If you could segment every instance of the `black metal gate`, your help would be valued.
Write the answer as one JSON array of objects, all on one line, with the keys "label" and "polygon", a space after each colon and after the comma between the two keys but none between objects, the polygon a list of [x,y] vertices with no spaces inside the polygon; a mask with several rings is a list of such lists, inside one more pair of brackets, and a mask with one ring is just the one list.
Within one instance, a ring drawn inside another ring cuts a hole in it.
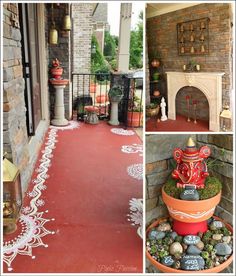
[{"label": "black metal gate", "polygon": [[110,81],[111,75],[104,73],[91,74],[83,73],[72,73],[72,101],[73,105],[72,107],[73,113],[77,113],[77,119],[83,121],[85,114],[85,106],[95,106],[99,109],[98,114],[99,119],[108,118],[109,114],[109,103],[108,94],[110,87]]}]

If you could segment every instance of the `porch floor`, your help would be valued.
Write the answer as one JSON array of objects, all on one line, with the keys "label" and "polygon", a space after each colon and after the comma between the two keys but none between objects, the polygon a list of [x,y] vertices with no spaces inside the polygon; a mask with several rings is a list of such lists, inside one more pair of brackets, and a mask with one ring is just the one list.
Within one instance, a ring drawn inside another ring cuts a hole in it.
[{"label": "porch floor", "polygon": [[197,131],[202,132],[209,131],[209,129],[208,122],[200,120],[197,120],[197,124],[194,124],[192,119],[191,118],[191,122],[187,122],[185,117],[181,115],[176,115],[176,120],[172,120],[168,119],[167,121],[161,121],[157,123],[157,119],[151,118],[146,122],[146,131],[168,131],[172,132],[177,131],[184,131],[195,132]]},{"label": "porch floor", "polygon": [[[130,212],[129,203],[132,198],[142,198],[142,181],[140,177],[140,170],[135,172],[135,164],[142,164],[141,150],[133,150],[139,147],[141,142],[138,136],[134,133],[128,136],[120,135],[111,132],[112,127],[101,121],[98,125],[91,125],[82,123],[74,129],[57,130],[51,127],[48,132],[46,141],[42,147],[44,151],[40,154],[33,177],[36,181],[31,182],[22,210],[22,216],[28,217],[32,214],[32,207],[36,208],[34,212],[36,216],[42,215],[44,219],[50,219],[43,225],[47,230],[52,231],[44,236],[42,228],[38,237],[41,244],[31,246],[33,258],[27,256],[23,256],[24,252],[16,255],[9,266],[14,273],[106,273],[125,272],[142,273],[142,240],[137,233],[137,227],[132,225],[127,216]],[[25,229],[22,230],[23,222],[19,222],[17,232],[13,234],[4,236],[5,245],[20,234],[25,235]],[[46,164],[45,157],[47,153],[50,165],[44,175],[42,163]],[[131,154],[121,148],[125,145],[131,146]],[[46,180],[40,184],[40,176]],[[4,271],[9,272],[5,263],[4,264]],[[28,238],[27,248],[30,243]],[[51,146],[52,156],[50,152]]]}]

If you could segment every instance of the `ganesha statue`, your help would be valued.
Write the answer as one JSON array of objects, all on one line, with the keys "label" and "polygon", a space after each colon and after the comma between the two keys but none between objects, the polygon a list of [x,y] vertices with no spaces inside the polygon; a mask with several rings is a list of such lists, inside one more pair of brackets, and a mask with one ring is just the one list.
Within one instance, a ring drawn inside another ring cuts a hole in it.
[{"label": "ganesha statue", "polygon": [[207,166],[204,160],[210,155],[210,148],[207,146],[203,146],[198,150],[191,136],[188,140],[185,150],[178,148],[174,149],[174,153],[173,154],[175,159],[177,163],[177,167],[172,173],[172,177],[178,180],[177,187],[181,188],[185,188],[189,186],[196,188],[194,189],[199,189],[204,188],[205,179],[210,175],[207,170]]}]

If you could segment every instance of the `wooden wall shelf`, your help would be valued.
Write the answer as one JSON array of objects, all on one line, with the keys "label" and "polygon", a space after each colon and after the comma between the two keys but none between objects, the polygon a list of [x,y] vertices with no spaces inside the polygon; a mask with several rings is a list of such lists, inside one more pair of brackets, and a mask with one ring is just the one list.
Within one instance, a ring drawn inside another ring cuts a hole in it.
[{"label": "wooden wall shelf", "polygon": [[208,55],[209,53],[209,18],[200,18],[202,19],[192,20],[188,21],[179,23],[177,25],[177,44],[178,54],[181,55]]}]

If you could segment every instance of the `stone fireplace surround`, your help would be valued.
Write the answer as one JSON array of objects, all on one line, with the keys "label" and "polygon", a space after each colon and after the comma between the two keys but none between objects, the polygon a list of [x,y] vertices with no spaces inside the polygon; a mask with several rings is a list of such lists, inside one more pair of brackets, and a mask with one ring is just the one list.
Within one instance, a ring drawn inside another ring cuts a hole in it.
[{"label": "stone fireplace surround", "polygon": [[176,96],[178,92],[182,87],[189,86],[193,86],[201,90],[205,95],[208,101],[209,105],[209,130],[217,132],[220,131],[220,113],[222,110],[222,76],[225,74],[221,72],[193,72],[189,73],[183,72],[167,72],[167,79],[168,101],[168,118],[176,121],[176,108],[175,104]]}]

